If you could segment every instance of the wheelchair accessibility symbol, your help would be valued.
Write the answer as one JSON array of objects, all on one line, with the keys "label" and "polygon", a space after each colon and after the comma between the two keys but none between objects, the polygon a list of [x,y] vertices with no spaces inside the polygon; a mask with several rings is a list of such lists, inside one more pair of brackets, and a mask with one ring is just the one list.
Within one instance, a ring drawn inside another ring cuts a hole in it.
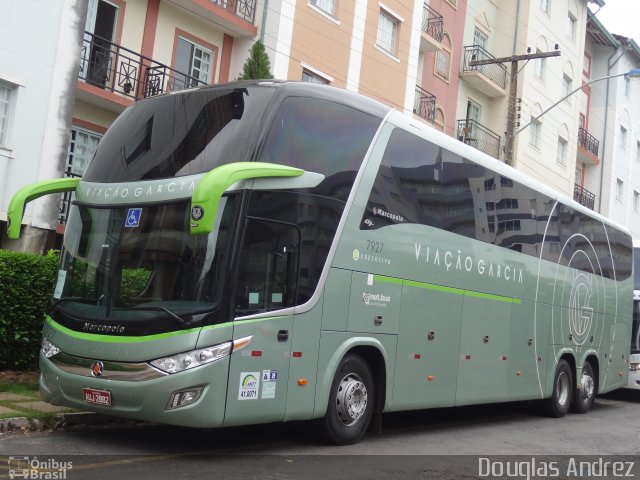
[{"label": "wheelchair accessibility symbol", "polygon": [[138,227],[140,222],[142,212],[142,208],[129,208],[127,214],[125,223],[125,227]]}]

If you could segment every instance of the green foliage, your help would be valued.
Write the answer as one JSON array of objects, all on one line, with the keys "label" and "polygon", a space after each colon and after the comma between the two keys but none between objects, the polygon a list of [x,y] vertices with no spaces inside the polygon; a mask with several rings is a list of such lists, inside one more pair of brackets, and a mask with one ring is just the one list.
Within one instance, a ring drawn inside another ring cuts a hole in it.
[{"label": "green foliage", "polygon": [[121,298],[126,299],[134,298],[141,295],[146,287],[151,276],[151,271],[144,268],[124,268],[122,272],[121,291]]},{"label": "green foliage", "polygon": [[23,370],[35,369],[37,366],[41,335],[46,307],[54,289],[58,262],[58,252],[50,251],[44,256],[0,250],[0,370],[8,369]]},{"label": "green foliage", "polygon": [[256,41],[249,51],[249,56],[243,66],[243,71],[238,80],[263,79],[272,79],[273,77],[270,71],[271,68],[269,59],[264,46],[261,41]]}]

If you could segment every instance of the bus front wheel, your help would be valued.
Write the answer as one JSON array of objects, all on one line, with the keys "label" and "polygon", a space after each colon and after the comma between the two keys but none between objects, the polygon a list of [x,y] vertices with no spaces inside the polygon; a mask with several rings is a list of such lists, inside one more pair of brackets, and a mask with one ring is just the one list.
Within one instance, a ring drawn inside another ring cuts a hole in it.
[{"label": "bus front wheel", "polygon": [[363,358],[355,354],[348,354],[342,360],[337,370],[332,383],[327,411],[324,420],[324,430],[329,440],[336,445],[345,445],[354,443],[360,440],[366,431],[371,420],[374,404],[374,383],[370,367]]},{"label": "bus front wheel", "polygon": [[595,377],[594,374],[593,369],[589,361],[585,361],[582,369],[582,373],[579,386],[574,393],[574,397],[572,407],[572,411],[576,413],[587,413],[590,409],[595,399],[596,391]]},{"label": "bus front wheel", "polygon": [[553,392],[551,398],[546,400],[546,410],[549,415],[553,417],[564,417],[568,411],[572,401],[574,386],[572,370],[568,362],[562,359],[558,363],[555,374]]}]

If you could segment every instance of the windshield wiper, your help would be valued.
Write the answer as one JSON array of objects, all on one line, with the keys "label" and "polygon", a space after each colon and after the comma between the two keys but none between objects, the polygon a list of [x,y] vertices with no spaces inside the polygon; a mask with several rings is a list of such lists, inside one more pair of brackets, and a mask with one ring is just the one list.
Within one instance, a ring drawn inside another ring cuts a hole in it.
[{"label": "windshield wiper", "polygon": [[182,325],[186,325],[191,322],[189,322],[179,316],[167,308],[162,306],[147,306],[141,305],[143,306],[138,306],[132,307],[132,310],[155,311],[162,311],[166,313],[178,321]]},{"label": "windshield wiper", "polygon": [[101,299],[83,297],[75,296],[71,296],[69,297],[62,297],[53,301],[48,310],[49,314],[57,307],[62,303],[70,301],[87,304],[93,304],[93,303],[97,304]]}]

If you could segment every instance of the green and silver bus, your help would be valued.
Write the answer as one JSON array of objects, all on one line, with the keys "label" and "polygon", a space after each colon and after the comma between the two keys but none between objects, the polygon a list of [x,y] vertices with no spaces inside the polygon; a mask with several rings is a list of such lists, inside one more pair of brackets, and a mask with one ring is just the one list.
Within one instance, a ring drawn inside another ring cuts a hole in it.
[{"label": "green and silver bus", "polygon": [[83,178],[38,182],[17,192],[9,208],[9,236],[18,237],[25,203],[47,193],[73,191],[75,196],[66,227],[56,285],[43,333],[40,387],[43,398],[53,404],[162,423],[198,427],[212,427],[316,419],[332,442],[343,444],[359,441],[374,415],[386,412],[539,398],[553,416],[589,411],[596,394],[627,385],[633,290],[631,237],[626,230],[510,167],[383,104],[351,92],[327,86],[293,82],[247,82],[212,86],[140,100],[123,112],[104,136]]}]

